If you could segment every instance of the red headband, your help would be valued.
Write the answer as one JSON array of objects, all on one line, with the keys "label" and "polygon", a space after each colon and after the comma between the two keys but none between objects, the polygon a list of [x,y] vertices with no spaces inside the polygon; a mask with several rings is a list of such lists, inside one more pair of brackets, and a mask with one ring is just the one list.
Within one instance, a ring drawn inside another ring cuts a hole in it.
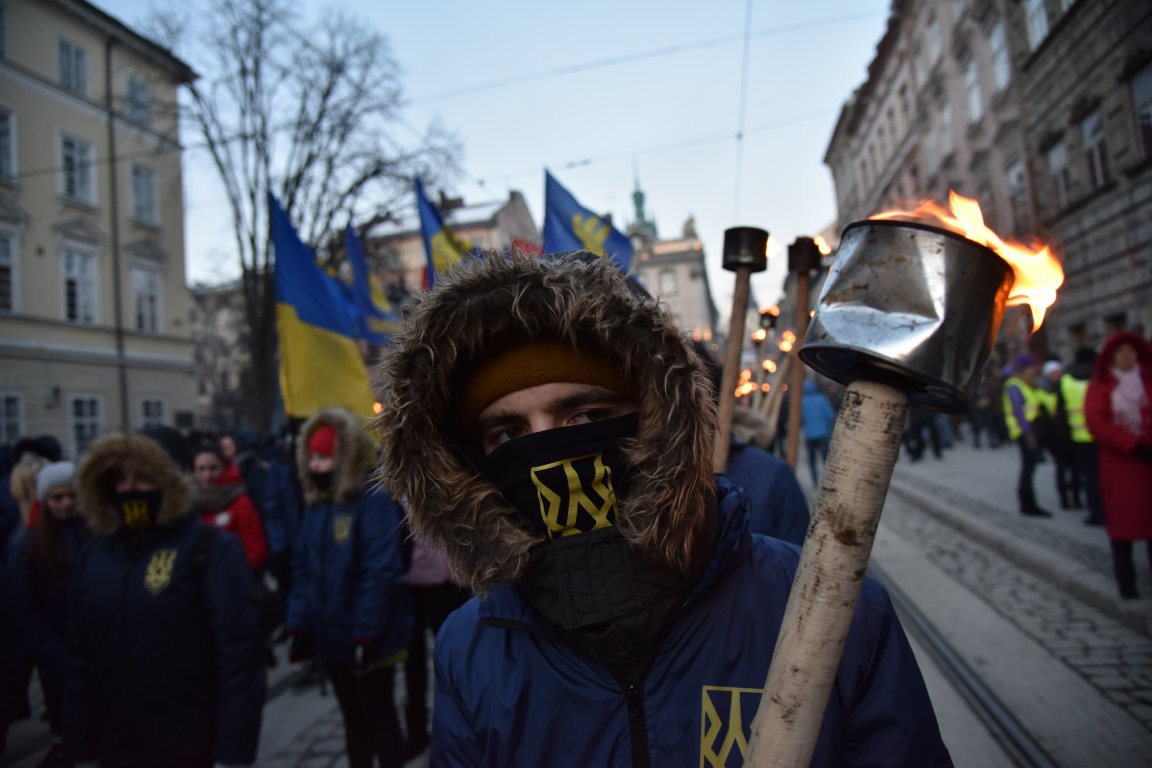
[{"label": "red headband", "polygon": [[337,433],[334,427],[325,424],[317,427],[310,436],[308,443],[308,449],[311,454],[329,457],[335,456],[335,451],[337,439]]}]

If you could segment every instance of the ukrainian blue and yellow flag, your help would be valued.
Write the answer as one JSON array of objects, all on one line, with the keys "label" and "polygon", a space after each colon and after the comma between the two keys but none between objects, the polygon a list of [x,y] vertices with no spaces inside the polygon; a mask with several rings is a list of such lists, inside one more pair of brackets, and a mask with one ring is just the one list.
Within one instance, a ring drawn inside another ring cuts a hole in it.
[{"label": "ukrainian blue and yellow flag", "polygon": [[439,212],[426,196],[421,181],[417,178],[415,182],[415,189],[423,239],[427,258],[424,290],[430,289],[435,282],[436,275],[445,272],[458,263],[473,250],[474,246],[456,235],[445,226]]},{"label": "ukrainian blue and yellow flag", "polygon": [[573,196],[546,170],[545,209],[545,218],[543,230],[544,252],[551,253],[578,250],[586,250],[609,258],[627,274],[630,268],[634,249],[629,238],[614,228],[608,220],[593,213],[579,204]]},{"label": "ukrainian blue and yellow flag", "polygon": [[383,289],[369,272],[363,246],[350,223],[346,230],[346,256],[350,264],[353,277],[352,291],[357,309],[359,336],[371,344],[379,346],[386,345],[396,325],[397,317]]},{"label": "ukrainian blue and yellow flag", "polygon": [[358,414],[371,415],[374,400],[366,368],[357,345],[354,314],[348,312],[341,286],[318,265],[312,250],[301,242],[287,215],[270,192],[268,198],[270,231],[275,252],[275,279],[280,362],[280,384],[287,416],[306,418],[325,407],[342,406]]}]

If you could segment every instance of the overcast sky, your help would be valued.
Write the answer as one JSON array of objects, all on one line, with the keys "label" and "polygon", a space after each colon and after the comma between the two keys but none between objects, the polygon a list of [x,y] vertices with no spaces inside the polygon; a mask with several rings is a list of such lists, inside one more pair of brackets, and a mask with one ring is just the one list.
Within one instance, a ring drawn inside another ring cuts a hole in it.
[{"label": "overcast sky", "polygon": [[[821,162],[842,103],[861,84],[887,22],[890,0],[700,0],[696,2],[593,0],[581,3],[511,0],[484,2],[350,0],[339,5],[386,35],[403,72],[408,124],[424,127],[435,116],[463,141],[465,174],[453,192],[470,203],[505,198],[511,188],[523,192],[538,227],[542,224],[545,167],[585,206],[622,224],[634,220],[631,194],[637,179],[647,196],[647,211],[664,237],[678,236],[685,219],[693,215],[706,252],[714,298],[726,318],[735,278],[720,267],[723,230],[736,225],[767,229],[783,249],[797,236],[817,232],[835,220],[835,204],[830,174]],[[187,272],[191,282],[216,279],[235,262],[226,253],[230,238],[214,235],[228,210],[212,185],[210,164],[185,161]],[[774,303],[787,265],[783,250],[752,283],[760,305]],[[135,27],[160,3],[151,0],[95,0],[96,6]],[[333,5],[305,0],[302,13],[306,18]],[[206,7],[206,0],[182,0],[180,7]],[[745,60],[745,29],[750,32]],[[189,61],[203,75],[205,66]]]}]

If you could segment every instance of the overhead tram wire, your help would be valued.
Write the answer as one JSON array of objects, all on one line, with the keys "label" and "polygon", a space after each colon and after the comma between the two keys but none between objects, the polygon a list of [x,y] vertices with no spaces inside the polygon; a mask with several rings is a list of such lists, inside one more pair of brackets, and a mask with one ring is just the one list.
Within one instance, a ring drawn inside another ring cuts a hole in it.
[{"label": "overhead tram wire", "polygon": [[735,35],[623,54],[522,75],[512,76],[447,90],[411,100],[409,104],[419,104],[453,98],[501,88],[630,63],[675,55],[691,51],[726,45],[751,38],[769,37],[875,18],[877,14],[873,12],[865,12],[777,26]]},{"label": "overhead tram wire", "polygon": [[736,141],[736,160],[734,172],[734,202],[733,221],[740,221],[740,205],[744,139],[744,131],[747,113],[748,74],[750,58],[751,25],[754,0],[746,0],[744,43],[743,47]]}]

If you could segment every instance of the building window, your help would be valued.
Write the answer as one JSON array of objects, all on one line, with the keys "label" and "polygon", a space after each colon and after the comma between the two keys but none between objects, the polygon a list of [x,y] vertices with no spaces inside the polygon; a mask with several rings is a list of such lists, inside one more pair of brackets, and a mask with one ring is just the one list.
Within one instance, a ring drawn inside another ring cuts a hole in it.
[{"label": "building window", "polygon": [[674,269],[660,269],[658,277],[659,295],[665,297],[677,295],[678,287],[677,275]]},{"label": "building window", "polygon": [[935,175],[939,167],[939,137],[935,126],[931,124],[926,126],[924,140],[924,161],[927,174],[930,178]]},{"label": "building window", "polygon": [[14,115],[8,110],[0,109],[0,179],[15,179],[15,148]]},{"label": "building window", "polygon": [[61,192],[65,197],[88,203],[94,202],[94,187],[92,177],[92,165],[93,153],[91,144],[76,138],[65,136],[61,140]]},{"label": "building window", "polygon": [[75,44],[62,38],[59,42],[59,53],[60,81],[63,88],[81,94],[86,93],[86,54],[84,50]]},{"label": "building window", "polygon": [[131,205],[131,215],[137,221],[148,224],[158,224],[156,193],[156,173],[154,169],[145,165],[133,164],[131,168],[131,188],[132,192]]},{"label": "building window", "polygon": [[940,24],[937,18],[933,17],[928,22],[927,29],[929,62],[933,65],[940,59],[944,48]]},{"label": "building window", "polygon": [[1030,227],[1029,202],[1025,171],[1023,163],[1018,162],[1007,169],[1009,191],[1013,231],[1018,234],[1029,231]]},{"label": "building window", "polygon": [[135,268],[132,273],[134,319],[135,330],[145,333],[158,333],[160,329],[160,277],[158,273],[152,270]]},{"label": "building window", "polygon": [[909,91],[907,85],[900,87],[899,94],[899,100],[901,124],[901,135],[908,131],[911,125],[911,111]]},{"label": "building window", "polygon": [[1006,42],[1004,27],[1001,22],[997,22],[993,27],[990,33],[989,40],[993,70],[994,82],[997,92],[1002,91],[1009,84],[1011,77],[1010,57]]},{"label": "building window", "polygon": [[94,324],[96,317],[96,255],[77,250],[66,249],[63,253],[65,319],[71,322],[83,324]]},{"label": "building window", "polygon": [[983,109],[983,100],[976,63],[974,59],[968,62],[965,72],[966,85],[970,122],[975,123],[982,119]]},{"label": "building window", "polygon": [[130,76],[128,80],[128,112],[129,118],[133,123],[145,127],[150,126],[150,87],[148,83],[134,76]]},{"label": "building window", "polygon": [[1147,64],[1134,78],[1131,85],[1134,110],[1136,115],[1140,146],[1143,158],[1152,158],[1152,64]]},{"label": "building window", "polygon": [[952,110],[949,102],[945,102],[940,109],[940,124],[941,146],[942,156],[946,157],[954,151],[955,141]]},{"label": "building window", "polygon": [[70,399],[70,412],[72,443],[72,455],[78,458],[84,453],[93,440],[97,439],[102,429],[100,400],[93,396],[75,396]]},{"label": "building window", "polygon": [[0,57],[3,57],[7,56],[7,46],[6,42],[7,36],[7,25],[6,10],[5,6],[0,5]]},{"label": "building window", "polygon": [[141,409],[141,420],[140,427],[144,428],[163,425],[164,421],[165,405],[164,400],[157,398],[143,398],[140,403]]},{"label": "building window", "polygon": [[1094,191],[1100,189],[1111,181],[1102,115],[1097,109],[1081,122],[1081,131],[1090,189]]},{"label": "building window", "polygon": [[1053,194],[1057,212],[1069,206],[1069,187],[1070,175],[1067,148],[1062,139],[1047,150],[1046,156],[1049,172],[1053,187]]},{"label": "building window", "polygon": [[1048,34],[1049,24],[1045,0],[1025,0],[1025,10],[1029,43],[1032,49],[1037,48]]},{"label": "building window", "polygon": [[15,311],[16,281],[16,239],[14,235],[8,232],[0,231],[0,312],[9,313]]},{"label": "building window", "polygon": [[22,397],[18,394],[5,392],[0,394],[0,444],[7,445],[13,444],[23,436],[23,418]]}]

